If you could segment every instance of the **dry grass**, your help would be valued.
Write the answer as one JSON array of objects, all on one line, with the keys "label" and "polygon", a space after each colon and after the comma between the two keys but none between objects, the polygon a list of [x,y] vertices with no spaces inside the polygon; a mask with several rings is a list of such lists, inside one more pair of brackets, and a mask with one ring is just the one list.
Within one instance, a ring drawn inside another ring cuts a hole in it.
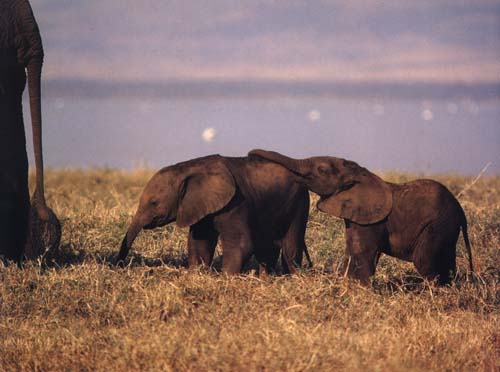
[{"label": "dry grass", "polygon": [[[142,188],[152,172],[139,170],[131,174],[108,170],[47,172],[49,202],[63,222],[63,244],[54,266],[44,269],[32,263],[22,270],[12,266],[0,269],[0,370],[78,370],[82,371],[197,370],[237,371],[272,370],[303,371],[334,370],[437,370],[500,370],[500,177],[483,177],[460,199],[468,217],[477,275],[467,276],[465,251],[460,237],[457,280],[454,285],[441,288],[419,280],[413,266],[386,256],[381,260],[371,289],[366,289],[342,277],[337,268],[343,256],[344,243],[342,222],[312,210],[307,239],[315,269],[290,277],[275,276],[261,280],[254,275],[254,265],[250,264],[246,275],[232,277],[204,271],[186,270],[185,231],[173,226],[142,234],[135,244],[132,264],[125,269],[114,269],[106,264],[116,253]],[[458,176],[435,176],[457,195],[471,179]],[[415,177],[388,173],[386,179],[404,181]]]}]

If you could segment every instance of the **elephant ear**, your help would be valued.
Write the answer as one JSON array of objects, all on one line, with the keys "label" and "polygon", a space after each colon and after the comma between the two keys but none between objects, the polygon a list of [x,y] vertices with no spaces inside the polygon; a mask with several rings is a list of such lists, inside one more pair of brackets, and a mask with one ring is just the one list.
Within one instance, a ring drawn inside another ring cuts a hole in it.
[{"label": "elephant ear", "polygon": [[369,172],[364,169],[350,181],[346,183],[346,188],[333,195],[319,201],[317,205],[318,209],[326,213],[352,221],[359,224],[370,224],[378,222],[384,219],[390,212],[392,208],[392,192],[389,185],[377,176]]},{"label": "elephant ear", "polygon": [[186,227],[194,224],[209,214],[217,212],[226,206],[234,196],[236,189],[234,178],[228,168],[220,162],[208,164],[205,170],[201,169],[187,177],[182,187],[176,222],[179,227]]}]

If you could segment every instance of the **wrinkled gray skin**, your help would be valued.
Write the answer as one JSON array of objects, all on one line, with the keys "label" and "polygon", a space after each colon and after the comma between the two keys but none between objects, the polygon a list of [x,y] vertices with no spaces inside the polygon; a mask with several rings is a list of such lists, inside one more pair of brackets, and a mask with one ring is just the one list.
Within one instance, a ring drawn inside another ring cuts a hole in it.
[{"label": "wrinkled gray skin", "polygon": [[346,247],[349,257],[347,270],[348,274],[364,283],[374,274],[381,252],[413,263],[421,275],[429,279],[438,279],[440,283],[447,283],[454,277],[456,269],[456,244],[461,227],[469,257],[469,269],[473,270],[472,259],[465,215],[457,200],[445,186],[433,180],[418,180],[399,185],[387,182],[352,161],[333,157],[315,157],[299,160],[290,158],[275,152],[262,150],[252,150],[249,155],[266,159],[280,164],[295,174],[299,183],[305,185],[321,197],[317,205],[318,209],[331,215],[344,219],[346,228]]},{"label": "wrinkled gray skin", "polygon": [[[0,209],[0,253],[8,259],[20,262],[23,256],[25,245],[28,239],[26,255],[31,259],[42,253],[42,247],[35,247],[36,242],[42,242],[41,234],[30,230],[28,224],[45,228],[59,223],[50,209],[46,206],[44,192],[42,145],[41,96],[40,82],[44,54],[39,30],[28,0],[0,0],[0,7]],[[36,170],[36,187],[32,202],[31,215],[28,185],[28,166],[22,109],[22,96],[26,81],[26,70],[28,77],[29,94]],[[55,238],[56,243],[60,237],[60,233]]]},{"label": "wrinkled gray skin", "polygon": [[273,271],[281,249],[284,272],[295,272],[295,267],[301,264],[303,252],[307,253],[304,238],[309,209],[309,195],[306,187],[297,184],[292,173],[272,162],[256,158],[232,158],[213,155],[188,161],[164,168],[154,175],[143,190],[138,208],[125,236],[116,263],[123,263],[136,237],[142,229],[152,229],[174,222],[181,227],[189,227],[188,250],[188,259],[189,267],[197,267],[201,265],[211,265],[217,241],[221,242],[223,253],[222,271],[229,273],[239,273],[245,263],[253,253],[260,265],[260,270]]}]

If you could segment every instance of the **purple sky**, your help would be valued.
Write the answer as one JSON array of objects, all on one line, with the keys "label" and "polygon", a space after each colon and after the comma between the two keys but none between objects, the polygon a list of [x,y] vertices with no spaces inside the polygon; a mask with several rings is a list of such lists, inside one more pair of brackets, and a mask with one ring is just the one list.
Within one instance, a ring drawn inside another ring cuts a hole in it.
[{"label": "purple sky", "polygon": [[500,82],[500,1],[490,0],[372,0],[310,1],[212,0],[208,1],[114,0],[31,0],[32,5],[42,31],[46,52],[45,79],[66,78],[101,79],[119,81],[155,81],[175,78],[186,79],[208,78],[231,79],[280,79],[433,81]]}]

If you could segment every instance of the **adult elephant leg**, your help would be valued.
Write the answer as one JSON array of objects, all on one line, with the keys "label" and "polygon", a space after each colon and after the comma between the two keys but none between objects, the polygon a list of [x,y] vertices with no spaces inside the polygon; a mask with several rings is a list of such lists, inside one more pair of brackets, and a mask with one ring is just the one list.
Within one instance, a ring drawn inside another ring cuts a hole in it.
[{"label": "adult elephant leg", "polygon": [[212,262],[219,234],[214,228],[212,219],[205,218],[190,227],[188,242],[188,262],[189,268],[195,268],[199,266],[210,266]]},{"label": "adult elephant leg", "polygon": [[29,226],[28,225],[30,205],[29,201],[27,159],[21,153],[14,164],[10,163],[6,168],[5,177],[0,174],[0,254],[4,254],[6,259],[14,261],[20,264],[23,258],[27,239]]},{"label": "adult elephant leg", "polygon": [[26,197],[22,197],[16,193],[0,193],[0,221],[0,226],[2,226],[2,231],[0,235],[0,254],[3,253],[6,259],[21,263],[24,252],[24,247],[27,237],[29,209],[29,201]]},{"label": "adult elephant leg", "polygon": [[[27,188],[27,184],[25,190],[22,190],[21,193],[15,215],[16,215],[15,220],[16,221],[15,232],[17,238],[16,244],[18,248],[16,256],[14,259],[17,262],[21,262],[23,259],[23,255],[26,259],[25,248],[28,238],[30,232],[29,219],[30,207],[28,187]],[[22,191],[26,191],[23,194]]]},{"label": "adult elephant leg", "polygon": [[[32,208],[29,197],[28,174],[28,162],[26,153],[24,150],[18,163],[18,165],[24,170],[19,172],[19,188],[17,193],[18,197],[18,207],[16,210],[16,229],[17,243],[21,252],[19,258],[19,259],[28,258],[28,254],[25,250],[28,239],[31,234],[30,215],[30,209]],[[32,257],[29,257],[30,260]]]},{"label": "adult elephant leg", "polygon": [[2,230],[0,234],[0,254],[3,254],[6,259],[16,261],[20,259],[16,233],[15,219],[16,211],[16,207],[10,198],[6,194],[0,195],[0,226],[2,226]]},{"label": "adult elephant leg", "polygon": [[0,128],[0,238],[0,254],[4,254],[7,259],[20,263],[24,254],[24,247],[27,239],[29,211],[28,168],[22,106],[22,93],[25,83],[25,73],[22,67],[4,70],[0,69],[0,118],[1,123]]}]

